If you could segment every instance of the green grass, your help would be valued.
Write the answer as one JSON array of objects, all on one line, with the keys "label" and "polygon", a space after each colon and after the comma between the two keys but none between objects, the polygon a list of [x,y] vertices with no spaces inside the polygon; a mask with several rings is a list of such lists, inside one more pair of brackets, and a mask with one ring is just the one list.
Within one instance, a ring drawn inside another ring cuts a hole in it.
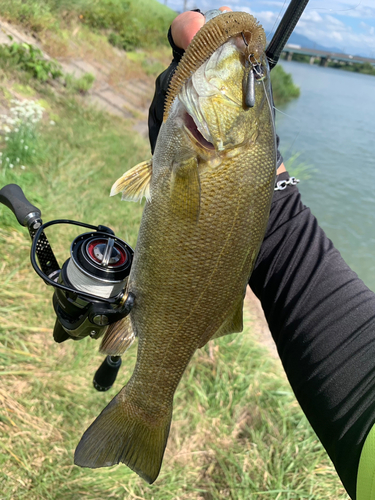
[{"label": "green grass", "polygon": [[126,50],[138,47],[146,47],[168,43],[166,35],[168,28],[176,13],[167,7],[153,0],[67,0],[63,2],[55,0],[2,0],[1,9],[1,15],[9,20],[23,25],[43,39],[43,33],[47,31],[55,33],[60,33],[73,25],[83,24],[96,31],[104,32],[112,44]]},{"label": "green grass", "polygon": [[360,63],[351,63],[353,64],[330,61],[329,61],[327,66],[331,67],[344,70],[345,71],[361,73],[375,76],[375,66],[368,62]]},{"label": "green grass", "polygon": [[[163,500],[190,499],[275,500],[286,499],[343,500],[347,498],[326,455],[299,408],[280,368],[255,341],[248,320],[243,333],[219,339],[197,352],[184,375],[175,397],[173,423],[161,473],[156,483],[150,487],[124,465],[98,470],[81,469],[73,465],[74,450],[84,430],[129,378],[135,362],[135,346],[126,354],[116,385],[107,393],[97,393],[92,386],[92,378],[103,357],[97,353],[98,342],[89,339],[57,345],[52,338],[54,315],[51,302],[52,292],[34,273],[29,262],[30,242],[26,230],[18,225],[8,208],[0,206],[0,373],[2,377],[0,392],[0,474],[3,499],[100,499],[105,498]],[[77,99],[52,97],[50,93],[39,95],[36,89],[32,98],[45,104],[46,110],[37,130],[39,159],[25,168],[0,168],[0,186],[12,182],[19,183],[31,202],[41,208],[44,221],[64,217],[112,227],[118,235],[134,246],[142,208],[139,204],[126,203],[108,196],[111,185],[126,169],[149,157],[148,144],[133,133],[125,122],[81,105]],[[47,233],[60,263],[66,259],[70,243],[79,230],[64,227]],[[0,95],[3,105],[7,105],[12,91],[3,80]],[[32,88],[17,83],[17,92],[23,89],[32,95]]]}]

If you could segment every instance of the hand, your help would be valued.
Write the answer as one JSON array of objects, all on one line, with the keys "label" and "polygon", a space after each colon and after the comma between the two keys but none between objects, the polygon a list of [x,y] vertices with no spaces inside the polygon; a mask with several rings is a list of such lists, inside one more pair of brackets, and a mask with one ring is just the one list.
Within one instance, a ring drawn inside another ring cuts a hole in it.
[{"label": "hand", "polygon": [[[195,35],[204,24],[205,20],[204,16],[200,12],[187,11],[177,16],[173,21],[171,27],[171,32],[174,43],[179,47],[185,50],[188,46]],[[232,9],[224,6],[219,8],[219,10],[224,11],[232,11]]]},{"label": "hand", "polygon": [[[173,21],[171,27],[171,35],[176,46],[185,50],[188,46],[195,35],[204,24],[205,20],[204,16],[199,12],[187,11],[177,16]],[[282,163],[277,170],[277,175],[278,175],[286,171],[284,164]],[[224,11],[231,11],[232,9],[223,5],[219,10]]]}]

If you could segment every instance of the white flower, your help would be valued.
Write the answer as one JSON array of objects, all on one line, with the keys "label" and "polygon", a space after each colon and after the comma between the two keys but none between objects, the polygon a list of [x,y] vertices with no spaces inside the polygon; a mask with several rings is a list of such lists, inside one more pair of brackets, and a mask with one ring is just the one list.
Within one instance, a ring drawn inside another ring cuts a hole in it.
[{"label": "white flower", "polygon": [[55,121],[54,120],[50,120],[50,125],[54,126],[55,125]]},{"label": "white flower", "polygon": [[23,170],[25,170],[26,167],[23,165],[22,164],[20,168]]},{"label": "white flower", "polygon": [[5,141],[8,141],[9,139],[8,135],[6,138],[5,136]]},{"label": "white flower", "polygon": [[24,148],[26,150],[28,150],[28,145],[25,145]]},{"label": "white flower", "polygon": [[13,164],[9,164],[9,166],[11,169],[15,166]]}]

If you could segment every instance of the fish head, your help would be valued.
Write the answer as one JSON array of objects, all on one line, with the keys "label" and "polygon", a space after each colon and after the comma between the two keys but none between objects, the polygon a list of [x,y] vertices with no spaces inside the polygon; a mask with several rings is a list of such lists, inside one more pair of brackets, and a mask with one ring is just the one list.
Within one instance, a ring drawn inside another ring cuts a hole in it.
[{"label": "fish head", "polygon": [[[193,64],[186,72],[187,77],[179,79],[179,74],[171,83],[169,98],[166,108],[167,119],[176,120],[185,137],[186,144],[190,144],[199,156],[204,157],[215,155],[234,153],[257,140],[263,129],[273,129],[272,96],[271,98],[270,72],[265,52],[266,38],[262,28],[250,14],[230,12],[214,18],[203,27],[207,30],[219,18],[229,17],[230,22],[236,19],[236,14],[246,15],[240,27],[233,21],[224,40],[220,39],[212,46],[207,58],[202,62]],[[187,62],[183,61],[177,72],[184,73],[184,66],[189,66],[189,59],[202,59],[206,56],[198,51],[199,45],[195,49],[196,54],[187,53]]]}]

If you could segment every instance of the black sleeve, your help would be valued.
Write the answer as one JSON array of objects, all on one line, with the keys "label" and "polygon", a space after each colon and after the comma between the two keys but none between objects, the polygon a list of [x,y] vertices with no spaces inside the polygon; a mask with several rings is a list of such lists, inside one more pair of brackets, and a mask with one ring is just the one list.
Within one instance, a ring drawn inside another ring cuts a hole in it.
[{"label": "black sleeve", "polygon": [[[148,124],[149,130],[149,137],[152,155],[154,152],[155,146],[157,138],[163,119],[164,103],[168,87],[171,79],[184,53],[184,50],[176,46],[171,35],[171,26],[168,32],[168,40],[172,49],[173,60],[169,67],[157,78],[155,86],[155,94],[149,110]],[[202,12],[198,9],[194,9],[195,12]]]},{"label": "black sleeve", "polygon": [[[302,205],[297,187],[289,187],[283,191],[275,192],[267,231],[249,284],[261,301],[268,323],[289,381],[303,410],[330,457],[349,495],[355,500],[357,472],[361,450],[368,433],[375,421],[375,296],[346,264],[338,251],[327,237],[308,208]],[[288,173],[280,175],[279,179],[288,178]]]}]

